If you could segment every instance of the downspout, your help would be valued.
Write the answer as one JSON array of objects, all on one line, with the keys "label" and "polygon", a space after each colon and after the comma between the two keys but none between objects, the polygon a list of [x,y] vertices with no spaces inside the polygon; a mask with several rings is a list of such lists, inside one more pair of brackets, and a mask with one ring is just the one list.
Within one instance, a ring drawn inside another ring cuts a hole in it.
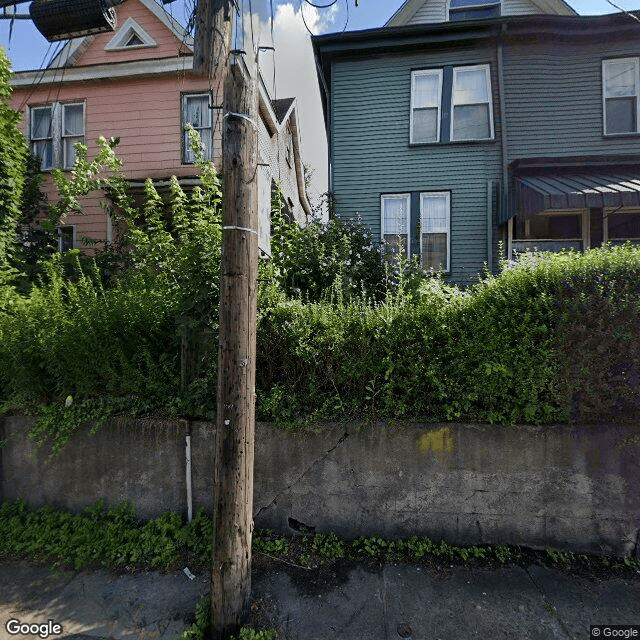
[{"label": "downspout", "polygon": [[[189,419],[183,418],[178,422],[185,428],[185,467],[186,469],[185,474],[187,501],[187,515],[189,524],[192,520],[193,511],[192,490],[191,446],[191,423]],[[188,363],[188,342],[186,333],[183,333],[181,341],[181,383],[180,381],[181,394],[184,396],[187,384]]]},{"label": "downspout", "polygon": [[[508,148],[508,142],[505,101],[504,80],[504,69],[502,35],[506,32],[506,24],[502,22],[500,35],[498,36],[497,49],[498,77],[498,85],[500,108],[501,132],[502,166],[502,185],[500,203],[500,210],[503,215],[508,212],[509,198]],[[506,257],[509,258],[511,254],[511,241],[512,219],[510,216],[507,225]]]},{"label": "downspout", "polygon": [[192,520],[193,514],[192,485],[192,474],[191,451],[191,439],[192,433],[190,420],[186,419],[180,421],[185,427],[185,444],[186,470],[185,474],[187,501],[187,517],[189,524]]},{"label": "downspout", "polygon": [[[331,95],[325,78],[323,73],[322,66],[319,61],[317,56],[314,56],[316,68],[321,85],[324,92],[326,103],[326,131],[328,151],[328,190],[329,194],[333,194],[332,154],[333,156],[331,126],[332,122],[331,103]],[[332,63],[329,70],[331,74]]]}]

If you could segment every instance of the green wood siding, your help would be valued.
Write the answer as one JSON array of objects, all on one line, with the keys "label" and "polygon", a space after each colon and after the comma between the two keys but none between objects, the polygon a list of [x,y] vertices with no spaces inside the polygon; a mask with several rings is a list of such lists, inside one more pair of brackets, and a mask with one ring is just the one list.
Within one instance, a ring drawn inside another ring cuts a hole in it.
[{"label": "green wood siding", "polygon": [[569,42],[558,44],[543,41],[536,44],[510,44],[504,48],[505,80],[505,99],[507,114],[508,160],[529,157],[625,154],[640,153],[640,136],[604,137],[603,132],[602,79],[602,60],[615,57],[640,56],[640,47],[638,43],[601,42],[573,44]]},{"label": "green wood siding", "polygon": [[[451,191],[451,280],[462,283],[474,281],[487,259],[487,180],[501,178],[500,120],[495,49],[456,48],[444,51],[337,61],[332,67],[331,130],[332,143],[333,179],[337,216],[344,218],[360,217],[379,240],[381,229],[380,194],[422,191]],[[495,139],[487,142],[436,144],[410,147],[409,136],[411,70],[486,63],[491,64],[491,75]]]}]

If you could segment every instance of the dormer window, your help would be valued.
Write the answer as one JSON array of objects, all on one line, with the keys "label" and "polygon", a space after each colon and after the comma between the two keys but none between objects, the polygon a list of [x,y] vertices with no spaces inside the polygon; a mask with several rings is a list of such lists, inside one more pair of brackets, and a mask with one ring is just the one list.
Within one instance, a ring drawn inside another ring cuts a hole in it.
[{"label": "dormer window", "polygon": [[449,0],[449,21],[471,20],[496,17],[500,16],[500,0]]}]

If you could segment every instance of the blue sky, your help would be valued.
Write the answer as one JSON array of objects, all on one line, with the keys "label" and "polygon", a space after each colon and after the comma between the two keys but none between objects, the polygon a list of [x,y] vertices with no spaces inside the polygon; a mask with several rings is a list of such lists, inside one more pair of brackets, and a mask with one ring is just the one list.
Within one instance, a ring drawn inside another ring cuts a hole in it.
[{"label": "blue sky", "polygon": [[[327,189],[327,153],[319,91],[308,33],[300,14],[300,7],[304,0],[273,0],[275,17],[274,30],[275,54],[261,54],[261,64],[265,78],[276,78],[270,88],[274,97],[297,97],[303,159],[316,173],[310,196],[322,193]],[[305,4],[304,13],[307,24],[315,34],[349,30],[355,30],[381,27],[403,3],[403,0],[360,0],[357,8],[354,0],[339,0],[330,8],[317,10]],[[0,20],[0,44],[8,53],[14,71],[43,68],[61,43],[50,44],[37,31],[30,21],[18,20],[14,22],[12,35],[9,41],[9,20]],[[581,15],[614,13],[618,10],[606,0],[568,0],[569,4]],[[165,8],[184,25],[186,15],[196,0],[177,0]],[[611,0],[625,10],[640,10],[640,0]],[[18,13],[28,12],[28,2],[18,6]],[[262,2],[269,6],[269,0],[254,0],[254,4]],[[328,0],[313,0],[317,4],[328,4]],[[277,70],[273,74],[273,64]]]}]

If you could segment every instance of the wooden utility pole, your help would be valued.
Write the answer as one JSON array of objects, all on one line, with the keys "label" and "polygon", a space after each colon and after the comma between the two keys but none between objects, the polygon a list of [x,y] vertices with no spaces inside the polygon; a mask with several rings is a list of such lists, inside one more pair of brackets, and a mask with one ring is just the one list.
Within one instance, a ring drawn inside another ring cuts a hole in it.
[{"label": "wooden utility pole", "polygon": [[222,78],[224,94],[222,115],[223,235],[221,272],[216,441],[213,465],[214,491],[213,509],[214,537],[211,580],[212,636],[213,640],[224,640],[238,631],[248,614],[251,590],[251,562],[255,413],[255,363],[256,341],[258,242],[257,136],[258,100],[256,59],[258,42],[244,36],[244,51],[230,51],[232,10],[230,0],[198,0],[197,26],[194,68],[212,78],[214,86]]}]

